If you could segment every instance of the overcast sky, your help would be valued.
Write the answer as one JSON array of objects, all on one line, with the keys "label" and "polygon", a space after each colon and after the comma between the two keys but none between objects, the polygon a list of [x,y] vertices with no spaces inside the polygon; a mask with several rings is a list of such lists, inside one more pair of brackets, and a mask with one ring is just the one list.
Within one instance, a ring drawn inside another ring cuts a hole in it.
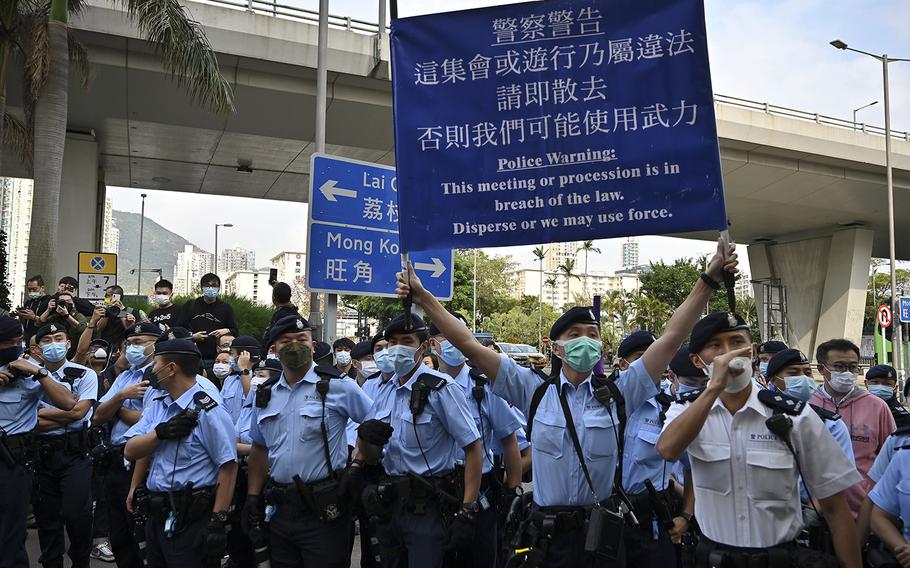
[{"label": "overcast sky", "polygon": [[[837,37],[860,49],[910,58],[910,0],[705,0],[712,76],[714,92],[849,119],[853,109],[882,98],[880,65],[872,59],[834,49],[827,43]],[[214,245],[213,223],[233,223],[236,227],[220,231],[219,248],[240,244],[255,251],[259,266],[265,266],[271,256],[282,250],[306,250],[305,204],[148,190],[145,213],[155,221],[210,251]],[[664,237],[639,237],[641,262],[704,254],[713,251],[714,244]],[[899,130],[910,129],[910,62],[891,66],[892,127]],[[399,0],[400,17],[513,2],[506,1],[450,0]],[[375,22],[379,18],[376,0],[330,0],[330,13]],[[597,241],[602,254],[590,256],[590,270],[614,270],[620,267],[620,239]],[[137,189],[108,187],[115,209],[138,212],[141,202]],[[525,266],[533,265],[529,247],[493,248],[490,252],[511,254]],[[860,112],[859,121],[877,125],[883,125],[882,103]],[[318,0],[283,0],[286,3],[317,10]],[[121,231],[139,228],[121,227]]]}]

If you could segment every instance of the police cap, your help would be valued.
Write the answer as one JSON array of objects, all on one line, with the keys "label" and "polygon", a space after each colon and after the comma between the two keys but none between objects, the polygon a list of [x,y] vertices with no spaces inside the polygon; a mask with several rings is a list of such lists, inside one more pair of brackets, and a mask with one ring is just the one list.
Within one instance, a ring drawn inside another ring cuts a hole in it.
[{"label": "police cap", "polygon": [[[59,324],[49,324],[45,325],[38,329],[34,336],[36,343],[40,343],[45,336],[50,335],[61,332],[66,333],[66,329],[63,325]],[[21,335],[21,326],[20,326],[18,335]]]},{"label": "police cap", "polygon": [[154,355],[189,355],[201,359],[201,353],[193,340],[189,338],[176,338],[170,339],[163,335],[155,344]]},{"label": "police cap", "polygon": [[260,370],[276,371],[280,372],[283,370],[280,361],[276,358],[267,358],[260,361],[256,369],[257,371]]},{"label": "police cap", "polygon": [[[451,315],[463,323],[468,328],[468,321],[464,316],[457,312],[451,310],[447,310]],[[429,328],[429,332],[430,336],[442,335],[439,329],[434,322],[431,321]]]},{"label": "police cap", "polygon": [[313,361],[319,361],[327,357],[330,357],[332,353],[332,349],[329,344],[321,341],[315,341],[313,351]]},{"label": "police cap", "polygon": [[637,352],[645,351],[656,339],[654,334],[649,331],[636,331],[624,339],[620,344],[617,351],[617,355],[624,359]]},{"label": "police cap", "polygon": [[742,317],[737,314],[730,312],[714,312],[704,317],[696,323],[691,333],[689,344],[690,353],[699,353],[711,338],[717,334],[725,332],[750,329]]},{"label": "police cap", "polygon": [[810,363],[805,354],[798,350],[787,348],[775,354],[768,363],[767,373],[767,377],[772,377],[776,376],[778,372],[791,365],[806,364]]},{"label": "police cap", "polygon": [[376,349],[375,348],[376,344],[380,341],[384,340],[384,335],[381,331],[375,335],[370,341],[370,348],[371,352]]},{"label": "police cap", "polygon": [[866,380],[879,379],[883,379],[896,380],[897,375],[895,369],[891,366],[882,364],[880,365],[875,365],[868,370],[865,376]]},{"label": "police cap", "polygon": [[274,343],[282,334],[290,332],[294,333],[313,330],[307,320],[298,315],[289,315],[278,320],[269,330],[269,344]]},{"label": "police cap", "polygon": [[177,327],[170,327],[160,335],[156,342],[166,341],[176,339],[184,339],[192,337],[192,332],[184,327],[175,326]]},{"label": "police cap", "polygon": [[401,314],[394,318],[388,325],[383,332],[384,339],[388,340],[394,335],[400,333],[419,333],[427,331],[427,326],[422,318],[416,314],[409,314],[411,321],[411,330],[405,330],[406,318],[406,314]]},{"label": "police cap", "polygon": [[683,345],[678,350],[672,359],[669,365],[671,371],[679,377],[692,377],[701,378],[705,376],[703,370],[697,367],[692,363],[688,345]]},{"label": "police cap", "polygon": [[362,341],[354,345],[351,351],[351,355],[352,359],[357,360],[361,359],[367,356],[372,354],[371,345],[371,341]]},{"label": "police cap", "polygon": [[163,332],[162,326],[148,321],[144,321],[136,324],[129,329],[126,334],[126,338],[137,336],[151,336],[157,338],[161,336]]},{"label": "police cap", "polygon": [[23,330],[22,326],[18,320],[10,316],[2,315],[0,318],[0,341],[4,341],[17,338],[23,336]]},{"label": "police cap", "polygon": [[240,335],[236,337],[232,342],[230,346],[231,349],[237,349],[240,351],[248,351],[254,354],[258,354],[261,347],[260,341],[251,336]]},{"label": "police cap", "polygon": [[594,314],[592,307],[584,307],[578,306],[570,309],[557,319],[551,327],[549,335],[552,340],[557,340],[561,334],[573,325],[578,323],[600,325]]},{"label": "police cap", "polygon": [[758,354],[775,354],[785,350],[788,348],[786,344],[780,341],[773,340],[761,343],[758,347]]}]

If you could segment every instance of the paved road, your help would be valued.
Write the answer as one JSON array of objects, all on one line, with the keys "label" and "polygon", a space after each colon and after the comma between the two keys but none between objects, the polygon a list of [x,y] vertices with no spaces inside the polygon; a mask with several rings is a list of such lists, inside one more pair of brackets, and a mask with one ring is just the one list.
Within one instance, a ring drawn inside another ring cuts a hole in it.
[{"label": "paved road", "polygon": [[[37,534],[37,530],[32,529],[28,530],[27,547],[31,567],[39,568],[38,559],[40,555],[40,551]],[[355,539],[351,566],[356,567],[360,567],[360,552],[359,535]],[[103,562],[93,559],[91,562],[91,568],[115,568],[116,564]],[[65,562],[65,566],[70,566],[68,557]]]}]

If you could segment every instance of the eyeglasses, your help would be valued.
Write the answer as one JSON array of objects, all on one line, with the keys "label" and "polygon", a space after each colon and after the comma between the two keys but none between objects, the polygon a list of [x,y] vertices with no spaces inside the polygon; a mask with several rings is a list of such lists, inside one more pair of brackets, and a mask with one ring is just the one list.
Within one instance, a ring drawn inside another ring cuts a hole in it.
[{"label": "eyeglasses", "polygon": [[825,368],[829,370],[829,372],[836,372],[840,373],[845,372],[850,372],[855,374],[859,372],[860,368],[858,364],[852,364],[848,366],[838,363],[831,365],[825,365]]}]

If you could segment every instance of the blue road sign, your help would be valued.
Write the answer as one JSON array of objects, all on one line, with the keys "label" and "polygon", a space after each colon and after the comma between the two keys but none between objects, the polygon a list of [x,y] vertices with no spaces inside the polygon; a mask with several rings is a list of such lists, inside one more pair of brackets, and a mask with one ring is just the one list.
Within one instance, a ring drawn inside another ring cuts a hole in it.
[{"label": "blue road sign", "polygon": [[[391,167],[333,156],[314,154],[311,163],[308,239],[307,287],[314,291],[344,294],[360,294],[393,297],[397,274],[401,269],[398,229],[398,204],[396,194],[396,171]],[[451,299],[453,287],[453,253],[449,249],[411,253],[410,259],[427,290],[442,299]]]},{"label": "blue road sign", "polygon": [[411,251],[437,248],[516,245],[727,228],[702,0],[665,0],[661,2],[550,0],[396,19],[391,23],[395,137],[402,244]]},{"label": "blue road sign", "polygon": [[102,257],[96,256],[91,260],[91,264],[92,268],[99,271],[103,269],[105,265],[105,261]]},{"label": "blue road sign", "polygon": [[899,319],[901,323],[910,323],[910,297],[900,297],[899,300],[900,317]]}]

